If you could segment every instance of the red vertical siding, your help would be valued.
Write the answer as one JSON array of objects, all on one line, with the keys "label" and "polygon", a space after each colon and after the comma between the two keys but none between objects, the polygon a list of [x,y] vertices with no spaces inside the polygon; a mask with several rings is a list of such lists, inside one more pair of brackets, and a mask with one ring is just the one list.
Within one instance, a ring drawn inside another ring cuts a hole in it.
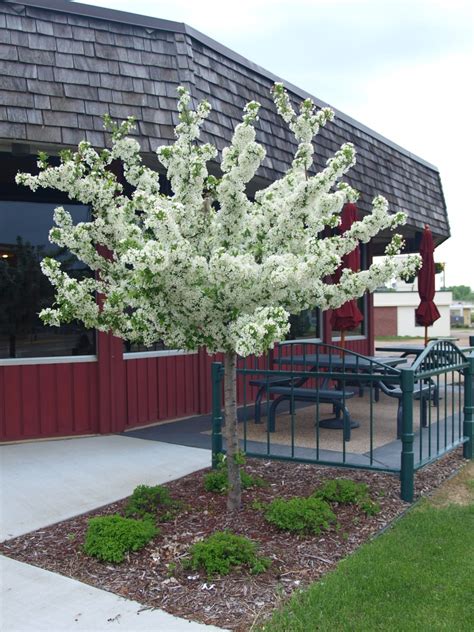
[{"label": "red vertical siding", "polygon": [[136,387],[138,395],[136,402],[137,414],[137,418],[142,424],[144,420],[152,418],[150,408],[150,393],[153,389],[154,385],[149,383],[149,377],[150,367],[153,363],[150,358],[136,361]]},{"label": "red vertical siding", "polygon": [[72,373],[72,364],[66,364],[60,365],[61,371],[54,371],[56,380],[56,386],[55,395],[57,403],[57,408],[58,424],[56,432],[63,435],[74,434],[73,390]]},{"label": "red vertical siding", "polygon": [[97,336],[98,352],[98,382],[97,386],[99,403],[98,416],[99,433],[121,432],[125,424],[127,416],[127,403],[125,382],[126,378],[123,357],[123,341],[109,334],[101,332]]},{"label": "red vertical siding", "polygon": [[[222,355],[209,356],[204,349],[195,354],[183,354],[124,360],[122,341],[109,334],[98,333],[98,362],[0,366],[0,440],[11,440],[99,433],[121,432],[125,429],[163,420],[208,413],[211,407],[211,362],[222,361]],[[368,296],[367,337],[359,340],[346,339],[347,348],[363,354],[372,354],[374,332],[372,298]],[[246,386],[241,376],[238,381],[238,401],[242,402],[245,388],[245,400],[251,401],[257,391],[247,383],[252,377],[246,377]],[[323,316],[325,341],[331,343],[330,315],[327,311]],[[264,369],[268,360],[264,358],[246,360],[248,367]]]},{"label": "red vertical siding", "polygon": [[95,366],[95,371],[87,371],[89,396],[88,399],[88,408],[89,424],[90,428],[89,433],[100,433],[99,418],[99,400],[98,381],[97,377],[98,371],[97,363]]},{"label": "red vertical siding", "polygon": [[165,413],[165,417],[175,418],[178,416],[177,411],[177,395],[178,385],[176,382],[176,372],[175,359],[172,355],[168,357],[163,357],[159,363],[159,373],[166,373],[167,377],[167,412]]},{"label": "red vertical siding", "polygon": [[111,379],[111,383],[113,390],[111,395],[113,419],[112,427],[111,431],[116,432],[121,432],[125,428],[127,419],[127,403],[126,380],[126,364],[123,358],[123,341],[115,337],[112,337]]},{"label": "red vertical siding", "polygon": [[188,382],[189,376],[189,370],[187,373],[184,366],[188,365],[192,365],[192,361],[188,361],[188,356],[179,355],[175,357],[174,367],[175,373],[175,380],[173,380],[177,386],[176,391],[176,417],[186,416],[188,398],[192,401],[192,382]]},{"label": "red vertical siding", "polygon": [[370,346],[369,337],[359,340],[352,340],[346,338],[346,342],[345,347],[350,350],[364,355],[370,355]]},{"label": "red vertical siding", "polygon": [[159,419],[158,404],[158,391],[157,382],[158,378],[157,371],[157,363],[151,358],[147,360],[147,373],[146,377],[147,381],[148,401],[148,405],[147,414],[149,419]]},{"label": "red vertical siding", "polygon": [[20,394],[22,409],[22,418],[24,430],[35,436],[40,436],[41,432],[40,427],[40,416],[38,413],[40,409],[39,400],[38,375],[38,367],[34,365],[22,367],[20,375]]},{"label": "red vertical siding", "polygon": [[[138,411],[138,397],[139,397],[137,377],[137,362],[134,360],[126,360],[126,378],[127,400],[127,425],[132,426],[139,424]],[[140,395],[144,396],[142,392]]]},{"label": "red vertical siding", "polygon": [[167,408],[167,387],[168,375],[164,372],[159,373],[159,368],[157,365],[157,376],[158,398],[158,419],[162,419],[166,418]]},{"label": "red vertical siding", "polygon": [[57,407],[55,399],[55,393],[56,377],[53,371],[43,371],[39,370],[39,377],[40,405],[40,416],[41,436],[51,436],[56,432],[58,420],[57,413]]},{"label": "red vertical siding", "polygon": [[91,392],[89,387],[88,370],[87,364],[80,364],[72,364],[72,381],[73,403],[74,433],[81,434],[85,434],[93,432],[89,411],[89,401],[91,396]]},{"label": "red vertical siding", "polygon": [[31,365],[16,365],[0,367],[0,405],[1,441],[87,434],[98,432],[98,413],[97,362],[85,363],[43,364]]},{"label": "red vertical siding", "polygon": [[3,391],[5,399],[4,405],[5,413],[5,438],[12,439],[19,439],[24,435],[22,411],[21,384],[21,373],[22,367],[18,366],[4,367],[2,370],[4,381],[4,387]]},{"label": "red vertical siding", "polygon": [[126,427],[129,428],[161,420],[177,418],[199,414],[201,407],[199,397],[201,393],[200,386],[200,368],[202,361],[198,354],[179,354],[135,359],[128,359],[124,361],[126,381],[127,416]]}]

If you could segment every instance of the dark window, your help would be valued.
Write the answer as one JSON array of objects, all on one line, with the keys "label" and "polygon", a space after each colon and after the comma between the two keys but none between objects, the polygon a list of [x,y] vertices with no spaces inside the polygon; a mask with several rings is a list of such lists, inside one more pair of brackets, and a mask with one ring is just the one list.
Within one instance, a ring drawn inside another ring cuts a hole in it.
[{"label": "dark window", "polygon": [[[363,316],[363,321],[354,329],[346,331],[346,338],[353,336],[367,336],[367,296],[365,295],[357,300],[357,305]],[[339,330],[333,329],[332,334],[333,339],[335,338],[339,338],[341,333]]]},{"label": "dark window", "polygon": [[287,336],[287,340],[293,340],[311,338],[322,339],[321,312],[319,309],[310,309],[302,311],[299,315],[290,315],[290,330]]},{"label": "dark window", "polygon": [[[353,336],[367,336],[367,325],[368,307],[367,294],[366,294],[358,299],[357,300],[357,305],[363,316],[363,321],[354,329],[346,331],[346,338]],[[367,270],[367,249],[366,244],[360,244],[360,256],[361,270]],[[339,330],[333,329],[332,332],[332,338],[339,338],[341,333]]]},{"label": "dark window", "polygon": [[[37,315],[42,309],[51,306],[54,300],[54,289],[40,270],[40,260],[46,256],[53,257],[62,262],[62,268],[72,276],[78,278],[91,275],[91,271],[68,251],[49,242],[48,233],[53,224],[53,210],[61,202],[24,201],[17,198],[9,201],[0,199],[0,358],[48,357],[95,354],[95,331],[86,329],[79,321],[57,327],[45,326]],[[89,220],[89,210],[87,206],[72,204],[62,204],[71,214],[75,223]]]},{"label": "dark window", "polygon": [[124,353],[147,352],[154,352],[158,351],[169,350],[161,340],[148,347],[142,344],[136,343],[131,343],[128,341],[124,341]]}]

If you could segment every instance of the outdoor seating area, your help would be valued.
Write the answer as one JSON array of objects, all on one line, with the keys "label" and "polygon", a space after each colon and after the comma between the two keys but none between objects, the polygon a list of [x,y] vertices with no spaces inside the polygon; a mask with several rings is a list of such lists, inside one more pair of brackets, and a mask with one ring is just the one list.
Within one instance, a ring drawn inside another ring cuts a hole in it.
[{"label": "outdoor seating area", "polygon": [[[290,403],[290,408],[294,408],[294,401],[309,402],[315,402],[321,404],[331,404],[335,414],[336,418],[332,420],[333,428],[342,428],[344,432],[344,437],[346,441],[351,441],[351,428],[359,425],[351,419],[350,413],[345,402],[356,394],[352,391],[334,389],[306,388],[295,388],[291,386],[270,386],[267,391],[267,397],[277,396],[270,404],[268,418],[268,432],[275,432],[275,418],[277,407],[280,403],[287,401]],[[325,423],[327,428],[328,420],[319,420],[319,426]],[[342,413],[342,419],[338,418]]]},{"label": "outdoor seating area", "polygon": [[[240,438],[243,451],[250,456],[367,468],[399,473],[402,480],[402,496],[409,500],[415,471],[459,445],[464,444],[466,455],[472,448],[472,422],[470,418],[473,384],[472,376],[474,359],[470,347],[459,348],[453,341],[433,340],[412,358],[407,358],[403,348],[392,347],[390,355],[365,356],[344,348],[317,342],[299,341],[282,344],[268,359],[267,369],[259,368],[249,360],[243,360],[238,372],[239,421]],[[217,400],[213,418],[213,450],[222,451],[221,429],[222,413]],[[214,385],[214,400],[217,395],[219,377]],[[220,365],[216,362],[216,376]]]},{"label": "outdoor seating area", "polygon": [[[398,402],[381,392],[378,403],[372,402],[372,417],[369,391],[365,390],[363,397],[351,396],[345,404],[353,426],[348,440],[343,427],[334,428],[334,421],[337,417],[332,404],[320,403],[319,407],[313,402],[296,401],[293,414],[288,403],[279,405],[274,418],[274,429],[270,434],[270,451],[291,457],[293,441],[294,454],[306,458],[312,458],[318,445],[320,457],[329,460],[341,459],[345,448],[345,461],[350,462],[371,464],[370,455],[372,451],[372,464],[380,466],[396,467],[398,464],[401,442],[397,435],[397,424]],[[263,423],[255,424],[252,415],[253,411],[249,408],[247,421],[242,420],[240,427],[240,438],[254,449],[267,450],[267,417],[265,411],[262,417]],[[420,402],[416,401],[414,405],[414,435],[418,438],[421,425]],[[448,421],[447,431],[450,436],[451,426]],[[398,449],[394,458],[394,448]],[[423,438],[427,435],[424,431]]]}]

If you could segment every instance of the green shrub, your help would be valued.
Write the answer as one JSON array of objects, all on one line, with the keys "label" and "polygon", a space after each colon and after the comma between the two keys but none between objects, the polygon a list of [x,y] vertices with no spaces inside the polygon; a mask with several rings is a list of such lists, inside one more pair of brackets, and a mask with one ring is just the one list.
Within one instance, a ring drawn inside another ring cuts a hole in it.
[{"label": "green shrub", "polygon": [[350,479],[334,479],[328,481],[319,489],[314,493],[314,496],[329,502],[334,502],[356,504],[368,515],[374,515],[380,511],[380,504],[370,499],[368,485],[363,483],[358,483]]},{"label": "green shrub", "polygon": [[[204,475],[204,487],[207,492],[224,493],[228,492],[229,486],[227,472],[221,469],[218,469],[210,472]],[[263,487],[266,483],[262,478],[253,476],[241,470],[240,473],[242,489],[246,489],[251,487],[258,486]]]},{"label": "green shrub", "polygon": [[225,531],[223,532],[216,532],[207,538],[194,544],[190,549],[190,557],[186,565],[195,570],[204,568],[208,576],[219,575],[227,575],[234,567],[247,567],[254,574],[264,572],[270,565],[270,560],[257,554],[257,544],[247,538]]},{"label": "green shrub", "polygon": [[88,521],[88,527],[85,538],[84,549],[86,554],[107,562],[119,563],[123,561],[127,551],[136,551],[144,547],[155,536],[160,533],[151,520],[137,520],[129,518],[124,518],[116,514],[109,516],[103,516],[92,518]]},{"label": "green shrub", "polygon": [[363,483],[358,483],[350,479],[333,479],[325,482],[323,486],[314,493],[315,496],[330,502],[353,503],[357,503],[368,496],[368,486]]},{"label": "green shrub", "polygon": [[[204,475],[204,489],[209,492],[224,493],[228,492],[229,486],[226,462],[226,456],[223,454],[218,454],[218,458],[217,469],[210,472]],[[266,481],[262,478],[250,475],[241,469],[240,471],[241,485],[243,490],[254,486],[258,486],[262,487],[266,485]],[[242,466],[245,464],[245,457],[243,453],[238,453],[238,464]]]},{"label": "green shrub", "polygon": [[267,505],[268,504],[260,500],[255,500],[251,502],[250,507],[256,511],[263,511],[266,509]]},{"label": "green shrub", "polygon": [[323,500],[314,496],[307,498],[293,498],[289,500],[278,498],[274,500],[269,504],[265,514],[265,518],[280,529],[294,532],[319,534],[322,530],[329,528],[331,523],[336,521],[336,517],[327,503]]},{"label": "green shrub", "polygon": [[128,501],[124,511],[125,516],[139,518],[143,519],[148,516],[155,517],[158,512],[160,512],[159,518],[162,520],[168,519],[174,515],[180,504],[172,499],[168,489],[160,485],[154,486],[140,485],[136,487]]},{"label": "green shrub", "polygon": [[359,502],[358,505],[365,513],[367,516],[371,516],[375,515],[381,511],[380,504],[367,497],[366,499]]},{"label": "green shrub", "polygon": [[203,479],[205,491],[219,493],[225,493],[228,489],[228,478],[226,472],[219,470],[214,470],[205,474]]}]

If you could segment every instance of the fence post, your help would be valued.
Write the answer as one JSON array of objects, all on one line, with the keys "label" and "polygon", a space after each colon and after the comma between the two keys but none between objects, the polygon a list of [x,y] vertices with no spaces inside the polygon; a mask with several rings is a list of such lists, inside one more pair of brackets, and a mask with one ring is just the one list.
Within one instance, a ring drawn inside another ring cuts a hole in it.
[{"label": "fence post", "polygon": [[412,502],[414,495],[414,457],[413,444],[414,440],[413,425],[413,403],[414,381],[414,373],[412,369],[401,369],[401,382],[403,413],[402,422],[402,433],[401,437],[402,443],[400,481],[401,479],[401,498],[408,502]]},{"label": "fence post", "polygon": [[463,456],[467,459],[474,459],[474,396],[473,392],[474,388],[474,357],[471,353],[467,358],[468,364],[464,372],[464,412],[463,435],[468,438],[463,447]]},{"label": "fence post", "polygon": [[222,438],[222,381],[224,373],[224,369],[222,363],[218,362],[212,362],[211,368],[212,402],[212,467],[217,469],[218,461],[218,455],[223,452]]}]

